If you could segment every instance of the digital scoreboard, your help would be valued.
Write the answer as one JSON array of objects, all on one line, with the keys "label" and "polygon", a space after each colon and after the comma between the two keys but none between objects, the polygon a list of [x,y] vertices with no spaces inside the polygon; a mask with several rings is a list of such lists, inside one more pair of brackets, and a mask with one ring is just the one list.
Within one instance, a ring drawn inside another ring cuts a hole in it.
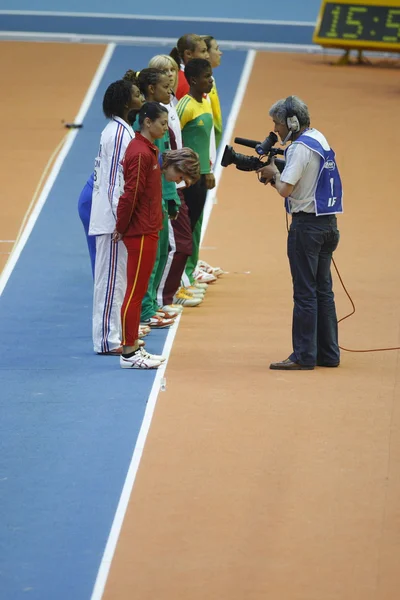
[{"label": "digital scoreboard", "polygon": [[334,48],[383,51],[400,52],[400,0],[340,0],[336,2],[323,0],[313,38],[314,42],[319,45]]}]

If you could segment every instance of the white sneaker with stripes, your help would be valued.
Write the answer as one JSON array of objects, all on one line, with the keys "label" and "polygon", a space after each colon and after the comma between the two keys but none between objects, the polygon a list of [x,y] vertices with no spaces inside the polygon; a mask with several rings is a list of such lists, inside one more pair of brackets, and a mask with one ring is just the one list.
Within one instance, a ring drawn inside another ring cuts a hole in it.
[{"label": "white sneaker with stripes", "polygon": [[120,356],[120,367],[126,369],[124,368],[141,369],[156,369],[161,365],[163,361],[156,359],[156,355],[151,355],[145,351],[143,347],[140,347],[132,356],[128,357]]}]

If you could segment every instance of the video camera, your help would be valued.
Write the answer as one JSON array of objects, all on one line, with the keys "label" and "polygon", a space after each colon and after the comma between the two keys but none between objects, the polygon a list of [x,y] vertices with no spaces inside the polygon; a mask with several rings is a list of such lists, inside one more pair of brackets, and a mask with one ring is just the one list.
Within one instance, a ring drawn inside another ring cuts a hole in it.
[{"label": "video camera", "polygon": [[[259,156],[265,156],[269,159],[266,162],[256,157],[249,156],[235,152],[232,146],[226,145],[220,164],[224,167],[234,164],[238,170],[247,171],[255,171],[270,163],[273,156],[284,154],[284,150],[272,147],[279,140],[274,132],[270,132],[263,142],[236,137],[234,140],[235,143],[249,147],[254,148]],[[276,159],[275,164],[281,173],[285,166],[285,161],[280,159]],[[265,178],[261,177],[260,182],[265,184]]]}]

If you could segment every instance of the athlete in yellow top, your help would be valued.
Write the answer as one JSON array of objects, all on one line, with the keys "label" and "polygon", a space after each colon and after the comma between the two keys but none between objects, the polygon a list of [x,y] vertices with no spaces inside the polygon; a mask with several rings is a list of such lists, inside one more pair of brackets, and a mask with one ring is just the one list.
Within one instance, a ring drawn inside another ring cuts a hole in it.
[{"label": "athlete in yellow top", "polygon": [[213,85],[212,70],[209,61],[197,58],[189,61],[185,67],[185,75],[190,86],[189,93],[182,97],[177,106],[177,111],[181,125],[183,146],[193,149],[199,156],[201,177],[197,183],[184,190],[185,201],[189,210],[190,221],[193,234],[193,252],[187,263],[186,270],[187,277],[183,278],[186,287],[194,283],[194,272],[198,262],[202,216],[208,190],[215,187],[215,181],[211,166],[210,155],[210,143],[213,127],[213,117],[210,101],[204,96],[210,93]]},{"label": "athlete in yellow top", "polygon": [[[215,132],[216,150],[221,142],[223,126],[221,108],[215,78],[213,77],[214,83],[212,89],[208,95],[212,109],[214,126]],[[220,49],[217,41],[213,36],[208,35],[202,37],[206,44],[209,55],[209,61],[213,70],[220,65],[222,53]]]}]

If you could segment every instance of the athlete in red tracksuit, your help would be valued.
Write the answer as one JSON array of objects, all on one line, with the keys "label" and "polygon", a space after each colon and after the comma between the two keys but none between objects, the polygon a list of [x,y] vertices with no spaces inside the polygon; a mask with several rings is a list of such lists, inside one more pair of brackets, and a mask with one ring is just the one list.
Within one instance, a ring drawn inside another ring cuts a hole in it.
[{"label": "athlete in red tracksuit", "polygon": [[134,140],[128,146],[123,164],[124,176],[124,192],[119,201],[116,228],[119,233],[123,235],[123,240],[128,251],[127,274],[127,288],[121,311],[122,331],[122,346],[135,346],[138,339],[138,333],[140,318],[141,303],[147,289],[149,279],[155,262],[159,232],[162,227],[162,200],[161,175],[157,147],[140,133],[136,133]]},{"label": "athlete in red tracksuit", "polygon": [[[115,239],[122,239],[127,249],[127,287],[121,310],[122,342],[123,347],[120,362],[120,367],[141,369],[156,368],[164,361],[163,357],[147,353],[144,348],[139,346],[138,335],[142,302],[156,258],[159,232],[163,225],[161,172],[158,148],[154,144],[154,140],[163,137],[168,128],[168,110],[157,102],[146,102],[139,112],[140,133],[136,133],[127,148],[123,162],[124,191],[118,202]],[[189,149],[165,152],[163,163],[163,172],[167,180],[178,183],[185,180],[189,185],[198,179],[200,170],[198,155]]]}]

